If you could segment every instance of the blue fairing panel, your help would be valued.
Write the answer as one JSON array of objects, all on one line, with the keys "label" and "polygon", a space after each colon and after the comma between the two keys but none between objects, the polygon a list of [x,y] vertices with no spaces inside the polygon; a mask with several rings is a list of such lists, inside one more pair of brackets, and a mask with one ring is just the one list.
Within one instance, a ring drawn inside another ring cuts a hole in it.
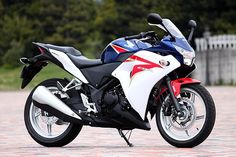
[{"label": "blue fairing panel", "polygon": [[182,40],[181,40],[177,38],[176,39],[175,41],[171,41],[171,40],[170,36],[167,36],[163,38],[158,44],[146,49],[147,50],[152,52],[161,53],[161,55],[172,55],[181,63],[183,63],[183,56],[177,51],[176,50],[173,45],[174,44],[178,45],[182,44]]},{"label": "blue fairing panel", "polygon": [[120,38],[113,41],[109,44],[108,45],[104,50],[102,54],[101,59],[104,63],[108,63],[115,62],[117,58],[121,55],[125,53],[136,52],[139,50],[143,49],[147,49],[147,48],[151,47],[151,45],[147,43],[140,41],[142,40],[135,39],[129,40],[125,40],[124,38]]}]

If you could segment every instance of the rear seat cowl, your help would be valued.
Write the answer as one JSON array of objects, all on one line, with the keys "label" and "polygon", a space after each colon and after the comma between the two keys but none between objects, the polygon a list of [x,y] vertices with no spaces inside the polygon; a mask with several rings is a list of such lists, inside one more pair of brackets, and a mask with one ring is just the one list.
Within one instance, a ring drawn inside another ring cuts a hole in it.
[{"label": "rear seat cowl", "polygon": [[81,56],[82,55],[81,52],[73,47],[63,46],[59,46],[48,44],[46,44],[45,47],[56,50],[63,52],[67,54],[67,53],[75,56]]}]

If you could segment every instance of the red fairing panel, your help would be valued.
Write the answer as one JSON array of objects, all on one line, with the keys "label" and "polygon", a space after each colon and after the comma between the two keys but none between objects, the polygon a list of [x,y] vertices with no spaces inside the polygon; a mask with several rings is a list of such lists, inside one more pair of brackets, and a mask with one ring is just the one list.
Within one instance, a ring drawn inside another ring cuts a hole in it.
[{"label": "red fairing panel", "polygon": [[185,84],[199,84],[200,82],[200,81],[195,79],[189,78],[181,78],[171,81],[171,85],[174,92],[174,95],[177,96],[180,94],[181,86]]},{"label": "red fairing panel", "polygon": [[123,48],[119,46],[112,44],[111,46],[117,53],[121,53],[129,51],[129,50]]}]

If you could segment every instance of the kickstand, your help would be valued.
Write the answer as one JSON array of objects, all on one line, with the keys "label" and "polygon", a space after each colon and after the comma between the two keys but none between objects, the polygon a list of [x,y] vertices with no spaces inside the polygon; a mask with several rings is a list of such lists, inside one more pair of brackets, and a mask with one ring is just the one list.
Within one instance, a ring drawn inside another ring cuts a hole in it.
[{"label": "kickstand", "polygon": [[[118,129],[118,131],[121,137],[125,140],[129,147],[133,147],[133,144],[129,142],[130,137],[132,132],[132,130],[127,131],[125,134],[124,134],[122,129]],[[128,140],[126,136],[126,135],[129,133]]]}]

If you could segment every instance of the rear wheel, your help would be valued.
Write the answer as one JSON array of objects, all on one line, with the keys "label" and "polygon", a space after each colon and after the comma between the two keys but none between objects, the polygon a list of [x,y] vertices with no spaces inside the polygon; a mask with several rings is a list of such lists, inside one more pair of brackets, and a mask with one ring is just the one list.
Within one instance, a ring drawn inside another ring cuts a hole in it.
[{"label": "rear wheel", "polygon": [[181,93],[178,99],[183,114],[182,118],[173,113],[173,106],[172,111],[170,115],[165,114],[166,109],[165,108],[165,101],[168,101],[168,95],[166,95],[165,99],[162,104],[158,106],[156,117],[157,126],[163,138],[169,143],[174,146],[179,147],[192,147],[196,146],[204,141],[208,137],[212,130],[215,122],[215,106],[212,98],[208,91],[202,86],[197,84],[191,85],[185,85],[181,87]]},{"label": "rear wheel", "polygon": [[[33,104],[32,97],[34,90],[30,93],[30,94],[25,105],[24,118],[26,127],[29,133],[34,140],[40,144],[47,147],[58,147],[63,146],[69,143],[76,138],[80,131],[82,127],[82,125],[72,123],[68,122],[65,122],[53,115],[37,107]],[[51,79],[38,84],[47,87],[52,93],[58,97],[63,99],[68,98],[72,95],[70,94],[64,94],[59,91],[57,87],[57,81],[59,81],[62,85],[66,84],[65,80],[59,79]]]}]

